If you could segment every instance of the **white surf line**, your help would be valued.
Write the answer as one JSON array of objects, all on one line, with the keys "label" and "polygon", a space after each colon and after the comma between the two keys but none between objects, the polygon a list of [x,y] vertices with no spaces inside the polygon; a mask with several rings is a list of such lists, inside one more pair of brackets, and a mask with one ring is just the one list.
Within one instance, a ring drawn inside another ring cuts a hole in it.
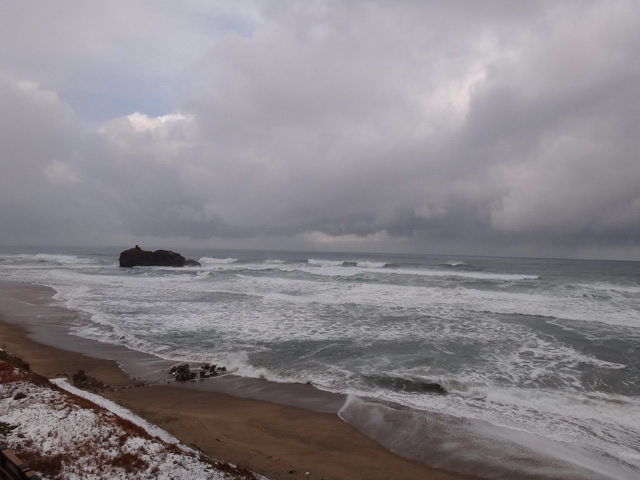
[{"label": "white surf line", "polygon": [[142,418],[134,414],[130,411],[114,402],[103,397],[77,388],[70,385],[66,378],[58,378],[54,379],[50,379],[50,382],[68,392],[88,400],[122,418],[130,421],[136,425],[142,428],[153,437],[157,437],[167,443],[184,445],[178,439],[159,427],[148,422]]}]

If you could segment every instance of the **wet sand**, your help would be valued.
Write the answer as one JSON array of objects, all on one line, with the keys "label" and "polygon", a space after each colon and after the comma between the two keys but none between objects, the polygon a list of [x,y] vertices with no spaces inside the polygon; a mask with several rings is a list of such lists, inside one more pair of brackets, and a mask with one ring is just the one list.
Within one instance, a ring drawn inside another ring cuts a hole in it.
[{"label": "wet sand", "polygon": [[[100,393],[171,433],[186,444],[196,447],[215,458],[244,466],[271,479],[339,479],[350,480],[367,479],[448,480],[477,478],[430,468],[425,464],[396,455],[343,421],[333,412],[339,400],[334,396],[308,408],[282,404],[287,402],[281,394],[275,399],[278,403],[229,395],[225,390],[240,392],[243,397],[264,394],[256,381],[237,386],[242,379],[224,379],[218,390],[198,388],[197,382],[188,388],[158,383],[142,385],[122,370],[117,362],[108,358],[115,353],[102,344],[68,336],[49,342],[46,335],[56,335],[55,325],[61,323],[55,316],[71,313],[63,309],[47,307],[43,302],[50,293],[46,289],[36,290],[43,300],[34,302],[32,297],[20,298],[25,292],[24,287],[1,283],[0,302],[0,346],[26,360],[35,372],[51,378],[71,375],[80,369],[114,388]],[[125,363],[143,362],[146,373],[157,371],[162,362],[156,363],[148,356],[132,353]],[[50,330],[39,320],[37,328],[27,320],[44,307],[52,325]],[[287,394],[304,405],[304,386],[294,386]],[[69,348],[61,348],[59,342],[66,341]]]}]

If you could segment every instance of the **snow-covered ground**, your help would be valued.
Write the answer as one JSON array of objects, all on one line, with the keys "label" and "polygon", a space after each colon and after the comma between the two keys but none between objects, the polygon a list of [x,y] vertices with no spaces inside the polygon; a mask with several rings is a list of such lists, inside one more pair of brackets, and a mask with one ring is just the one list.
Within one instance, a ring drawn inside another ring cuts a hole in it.
[{"label": "snow-covered ground", "polygon": [[166,432],[136,416],[127,410],[101,397],[76,390],[63,380],[54,381],[59,385],[82,396],[78,396],[56,387],[47,381],[3,360],[0,355],[0,443],[7,445],[25,462],[44,479],[150,479],[206,479],[219,480],[231,478],[243,479],[258,478],[250,473],[235,471],[228,464],[221,464],[182,444]]}]

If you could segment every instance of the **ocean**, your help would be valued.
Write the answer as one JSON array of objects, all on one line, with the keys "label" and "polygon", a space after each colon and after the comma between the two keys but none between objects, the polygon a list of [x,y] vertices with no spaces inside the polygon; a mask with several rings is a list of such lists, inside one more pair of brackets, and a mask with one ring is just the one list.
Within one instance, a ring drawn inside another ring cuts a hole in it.
[{"label": "ocean", "polygon": [[[0,279],[48,286],[55,290],[54,302],[78,313],[68,325],[68,334],[122,346],[172,361],[205,362],[222,365],[237,376],[267,379],[275,384],[310,383],[318,389],[348,395],[338,415],[392,450],[438,467],[478,473],[489,478],[640,479],[640,262],[626,262],[426,255],[198,250],[180,251],[184,256],[200,261],[203,267],[121,269],[118,265],[119,248],[4,248],[0,250]],[[439,383],[448,393],[443,395],[432,391],[432,383]]]}]

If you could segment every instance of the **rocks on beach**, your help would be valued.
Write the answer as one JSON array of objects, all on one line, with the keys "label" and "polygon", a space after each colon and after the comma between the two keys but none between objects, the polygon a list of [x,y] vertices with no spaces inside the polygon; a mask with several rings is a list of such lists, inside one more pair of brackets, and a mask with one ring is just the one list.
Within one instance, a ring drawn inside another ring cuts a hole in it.
[{"label": "rocks on beach", "polygon": [[202,265],[195,260],[187,259],[180,254],[175,252],[166,250],[146,251],[136,245],[135,247],[121,252],[119,258],[119,263],[120,267],[130,268],[137,266],[153,266],[176,267],[182,267],[187,266],[198,267]]},{"label": "rocks on beach", "polygon": [[169,373],[174,376],[175,380],[181,382],[192,380],[198,378],[202,379],[217,376],[221,372],[226,372],[226,367],[218,367],[215,365],[205,364],[201,366],[196,370],[192,370],[189,364],[184,363],[182,364],[174,365],[169,369]]},{"label": "rocks on beach", "polygon": [[72,375],[72,382],[75,387],[94,392],[106,389],[107,385],[93,377],[86,375],[85,370],[79,370]]}]

